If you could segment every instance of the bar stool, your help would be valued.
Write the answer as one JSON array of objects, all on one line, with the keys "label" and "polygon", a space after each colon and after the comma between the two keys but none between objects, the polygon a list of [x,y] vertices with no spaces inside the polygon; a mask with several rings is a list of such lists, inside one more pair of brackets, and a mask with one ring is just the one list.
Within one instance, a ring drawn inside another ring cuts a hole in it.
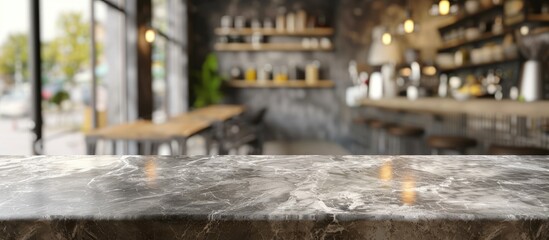
[{"label": "bar stool", "polygon": [[428,137],[427,142],[428,146],[432,149],[432,155],[438,155],[441,151],[448,150],[457,152],[460,154],[466,154],[467,149],[477,146],[477,141],[474,139],[465,137],[455,136],[447,136],[437,135],[439,136],[433,135]]},{"label": "bar stool", "polygon": [[373,148],[373,152],[376,154],[385,154],[387,149],[386,148],[386,138],[387,138],[385,130],[396,125],[393,123],[386,122],[379,120],[375,119],[368,122],[368,125],[372,132],[372,136],[371,141]]},{"label": "bar stool", "polygon": [[369,126],[369,122],[376,119],[361,117],[356,118],[352,119],[351,131],[353,132],[352,136],[358,136],[352,140],[354,140],[362,146],[364,146],[367,152],[370,147],[371,149],[372,130]]},{"label": "bar stool", "polygon": [[362,125],[367,125],[370,121],[375,120],[375,119],[359,117],[360,118],[355,118],[352,120],[353,124]]},{"label": "bar stool", "polygon": [[389,142],[392,143],[390,149],[395,151],[390,151],[390,153],[401,154],[423,154],[421,141],[417,141],[423,136],[425,132],[423,128],[419,127],[411,126],[390,126],[387,130],[391,137]]},{"label": "bar stool", "polygon": [[549,149],[537,148],[537,147],[515,146],[493,145],[491,145],[488,151],[490,155],[549,155]]}]

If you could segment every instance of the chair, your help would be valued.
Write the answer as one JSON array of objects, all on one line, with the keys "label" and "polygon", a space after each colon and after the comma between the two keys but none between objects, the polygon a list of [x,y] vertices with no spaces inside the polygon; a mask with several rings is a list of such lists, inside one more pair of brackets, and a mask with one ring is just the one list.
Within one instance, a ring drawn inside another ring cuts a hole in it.
[{"label": "chair", "polygon": [[248,145],[252,147],[250,154],[259,155],[263,153],[264,134],[263,136],[264,128],[264,124],[263,126],[264,119],[267,113],[267,108],[263,108],[254,115],[235,120],[232,124],[227,124],[227,127],[223,131],[223,138],[221,139],[220,154],[228,154],[230,150],[237,149],[245,145]]},{"label": "chair", "polygon": [[392,126],[387,129],[388,134],[391,136],[389,143],[394,143],[389,147],[392,151],[389,153],[404,154],[423,154],[421,141],[417,141],[424,135],[424,129],[419,127],[411,126],[402,126]]},{"label": "chair", "polygon": [[389,127],[396,126],[394,125],[396,124],[374,119],[375,120],[371,120],[368,122],[368,126],[372,131],[372,136],[371,140],[373,148],[373,152],[376,154],[385,154],[387,153],[386,138],[387,138],[385,129],[386,131]]}]

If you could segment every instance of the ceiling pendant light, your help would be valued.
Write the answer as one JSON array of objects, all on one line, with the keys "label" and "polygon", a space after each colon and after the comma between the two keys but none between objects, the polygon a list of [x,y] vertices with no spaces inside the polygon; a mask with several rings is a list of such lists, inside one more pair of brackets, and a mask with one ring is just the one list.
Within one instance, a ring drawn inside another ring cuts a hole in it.
[{"label": "ceiling pendant light", "polygon": [[408,33],[413,33],[415,30],[415,23],[412,18],[411,15],[412,15],[410,10],[407,10],[406,13],[406,19],[403,24],[403,28],[404,32],[410,34]]},{"label": "ceiling pendant light", "polygon": [[450,9],[451,5],[449,0],[440,0],[438,5],[439,7],[439,14],[442,15],[448,15],[450,13]]},{"label": "ceiling pendant light", "polygon": [[389,32],[385,32],[384,34],[383,32],[382,39],[382,43],[385,45],[390,45],[392,42],[392,37],[390,33]]},{"label": "ceiling pendant light", "polygon": [[407,19],[406,21],[405,19],[404,25],[404,29],[405,33],[413,33],[415,28],[415,24],[413,20],[411,19]]}]

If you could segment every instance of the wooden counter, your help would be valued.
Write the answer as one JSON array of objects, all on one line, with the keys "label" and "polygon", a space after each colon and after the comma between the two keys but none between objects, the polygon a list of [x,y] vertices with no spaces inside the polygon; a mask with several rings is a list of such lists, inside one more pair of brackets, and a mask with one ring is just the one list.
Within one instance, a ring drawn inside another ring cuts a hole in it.
[{"label": "wooden counter", "polygon": [[402,97],[400,98],[390,98],[378,100],[364,100],[360,105],[364,107],[373,107],[392,110],[423,113],[440,114],[456,114],[479,115],[495,115],[502,116],[504,115],[530,117],[534,118],[549,117],[549,101],[542,101],[526,103],[509,100],[498,101],[490,99],[474,99],[463,101],[459,101],[447,98],[422,98],[415,100],[410,100]]}]

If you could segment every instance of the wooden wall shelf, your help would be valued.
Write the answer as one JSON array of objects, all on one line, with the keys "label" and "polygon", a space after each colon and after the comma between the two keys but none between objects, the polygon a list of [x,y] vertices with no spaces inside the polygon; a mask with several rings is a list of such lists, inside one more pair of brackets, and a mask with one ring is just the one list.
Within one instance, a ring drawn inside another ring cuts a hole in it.
[{"label": "wooden wall shelf", "polygon": [[215,50],[220,51],[329,51],[333,50],[333,47],[327,48],[308,48],[304,47],[301,43],[267,43],[259,44],[255,45],[250,43],[216,43],[215,46]]},{"label": "wooden wall shelf", "polygon": [[503,6],[504,5],[500,4],[485,9],[481,9],[476,12],[472,14],[464,14],[460,16],[455,18],[455,20],[451,23],[445,26],[439,28],[440,33],[441,32],[445,32],[456,27],[461,26],[465,23],[469,21],[475,21],[482,17],[492,13],[501,12],[503,13]]},{"label": "wooden wall shelf", "polygon": [[485,63],[473,64],[466,64],[466,65],[449,68],[440,68],[440,72],[446,73],[451,72],[459,71],[469,69],[481,68],[484,67],[497,65],[502,64],[517,62],[521,59],[518,58],[516,59],[510,59],[499,61],[489,62]]},{"label": "wooden wall shelf", "polygon": [[215,29],[215,34],[221,36],[234,35],[249,36],[258,33],[265,36],[302,36],[306,37],[323,36],[328,36],[333,35],[334,31],[333,28],[311,28],[300,31],[295,31],[291,32],[287,31],[279,31],[275,29],[254,29],[250,28],[236,29],[232,28],[230,29],[220,28]]},{"label": "wooden wall shelf", "polygon": [[527,21],[534,22],[542,22],[544,23],[549,22],[549,15],[545,14],[529,14],[531,15],[527,15]]},{"label": "wooden wall shelf", "polygon": [[250,82],[243,80],[232,80],[228,81],[226,85],[233,88],[334,88],[334,83],[329,80],[320,80],[315,84],[308,84],[303,80],[290,80],[285,83],[275,83],[270,80],[265,83]]},{"label": "wooden wall shelf", "polygon": [[472,45],[483,42],[494,40],[500,38],[500,39],[506,36],[506,34],[510,33],[510,31],[504,31],[503,33],[497,34],[490,33],[486,33],[482,35],[478,38],[470,40],[457,40],[449,41],[441,47],[438,51],[440,52],[444,52],[457,49],[465,46]]}]

